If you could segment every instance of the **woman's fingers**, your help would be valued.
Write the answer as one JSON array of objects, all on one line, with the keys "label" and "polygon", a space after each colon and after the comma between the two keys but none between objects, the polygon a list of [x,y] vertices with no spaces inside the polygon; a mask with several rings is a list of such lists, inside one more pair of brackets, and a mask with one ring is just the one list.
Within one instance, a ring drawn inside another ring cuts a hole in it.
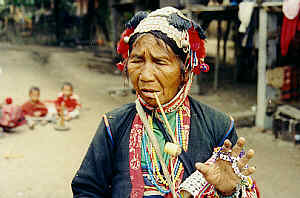
[{"label": "woman's fingers", "polygon": [[232,143],[231,144],[230,140],[226,139],[224,142],[223,147],[222,147],[224,152],[230,152],[231,151]]},{"label": "woman's fingers", "polygon": [[218,167],[214,166],[211,165],[213,164],[197,163],[196,162],[195,166],[198,171],[200,171],[207,181],[209,183],[214,185],[219,182],[220,176],[220,169]]},{"label": "woman's fingers", "polygon": [[249,149],[245,156],[244,156],[240,159],[238,163],[238,167],[241,169],[246,166],[247,163],[248,165],[249,160],[252,159],[255,153],[255,151],[253,149]]},{"label": "woman's fingers", "polygon": [[207,175],[208,174],[210,169],[209,166],[210,165],[206,165],[203,163],[196,163],[195,165],[196,169],[202,173],[203,175]]},{"label": "woman's fingers", "polygon": [[250,167],[248,168],[243,171],[242,172],[243,175],[248,176],[252,174],[256,171],[256,168],[254,167]]},{"label": "woman's fingers", "polygon": [[242,151],[244,146],[246,142],[245,138],[241,137],[240,137],[237,142],[235,146],[233,147],[232,152],[232,157],[238,157],[241,152]]}]

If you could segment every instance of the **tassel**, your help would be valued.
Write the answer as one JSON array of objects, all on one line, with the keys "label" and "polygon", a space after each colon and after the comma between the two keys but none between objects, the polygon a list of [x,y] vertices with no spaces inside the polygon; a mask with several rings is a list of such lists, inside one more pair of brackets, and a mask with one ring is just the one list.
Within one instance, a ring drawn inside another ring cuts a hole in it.
[{"label": "tassel", "polygon": [[[117,53],[121,55],[124,59],[127,59],[128,57],[129,43],[128,45],[129,40],[129,36],[134,32],[134,29],[132,28],[127,28],[122,34],[121,38],[117,45]],[[128,37],[128,41],[126,42],[124,41],[125,37]]]},{"label": "tassel", "polygon": [[124,63],[120,62],[116,64],[117,68],[121,71],[125,70],[124,69]]}]

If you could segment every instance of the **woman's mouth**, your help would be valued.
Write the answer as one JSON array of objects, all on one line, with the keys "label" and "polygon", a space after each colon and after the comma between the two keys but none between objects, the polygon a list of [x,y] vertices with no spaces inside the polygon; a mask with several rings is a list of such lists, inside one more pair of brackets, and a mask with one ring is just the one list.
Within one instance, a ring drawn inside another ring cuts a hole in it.
[{"label": "woman's mouth", "polygon": [[141,89],[142,95],[146,97],[153,98],[155,98],[154,93],[158,93],[159,91],[151,89]]}]

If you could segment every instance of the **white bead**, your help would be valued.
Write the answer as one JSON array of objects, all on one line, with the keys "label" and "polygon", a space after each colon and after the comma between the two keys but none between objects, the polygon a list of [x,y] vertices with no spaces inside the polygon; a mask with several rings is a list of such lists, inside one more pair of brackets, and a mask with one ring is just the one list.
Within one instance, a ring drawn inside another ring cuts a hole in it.
[{"label": "white bead", "polygon": [[189,46],[189,42],[187,40],[183,40],[182,43],[182,47],[185,48]]},{"label": "white bead", "polygon": [[165,145],[164,150],[165,152],[174,157],[176,157],[180,155],[182,151],[181,147],[179,145],[169,142],[168,141]]},{"label": "white bead", "polygon": [[129,43],[129,39],[131,39],[127,36],[124,37],[124,42],[127,43]]}]

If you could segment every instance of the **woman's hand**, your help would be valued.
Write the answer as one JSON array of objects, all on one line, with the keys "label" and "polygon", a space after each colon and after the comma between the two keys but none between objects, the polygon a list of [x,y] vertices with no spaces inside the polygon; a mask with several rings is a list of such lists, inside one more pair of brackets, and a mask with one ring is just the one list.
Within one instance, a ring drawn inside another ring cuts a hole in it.
[{"label": "woman's hand", "polygon": [[[231,195],[235,191],[235,187],[241,182],[241,178],[235,173],[232,167],[232,162],[226,161],[219,158],[214,162],[209,162],[203,163],[196,163],[196,167],[204,176],[208,183],[212,184],[219,191],[224,195]],[[238,140],[236,145],[231,150],[232,144],[229,140],[225,140],[221,153],[230,153],[227,155],[233,158],[237,158],[242,151],[246,141],[245,138],[240,137]],[[255,172],[255,167],[244,168],[252,157],[254,156],[255,151],[251,149],[240,159],[238,158],[237,164],[240,171],[243,175],[248,176]]]}]

